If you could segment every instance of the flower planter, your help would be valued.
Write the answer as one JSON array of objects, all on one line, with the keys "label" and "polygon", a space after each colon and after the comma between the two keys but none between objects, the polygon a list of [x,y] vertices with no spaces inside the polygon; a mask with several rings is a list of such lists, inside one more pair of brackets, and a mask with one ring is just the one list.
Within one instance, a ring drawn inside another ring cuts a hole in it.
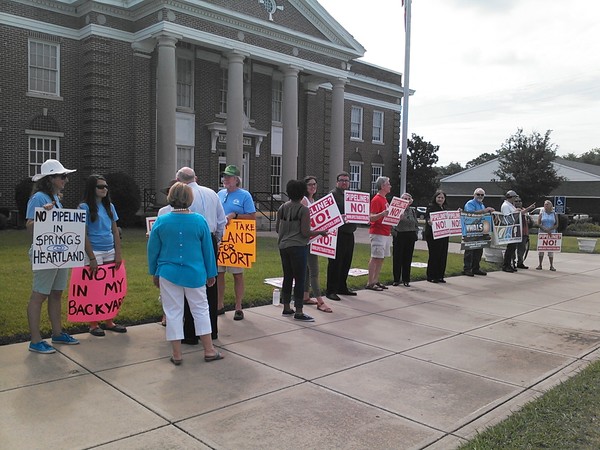
[{"label": "flower planter", "polygon": [[597,239],[591,238],[577,238],[579,249],[580,252],[591,253],[593,253],[596,245]]}]

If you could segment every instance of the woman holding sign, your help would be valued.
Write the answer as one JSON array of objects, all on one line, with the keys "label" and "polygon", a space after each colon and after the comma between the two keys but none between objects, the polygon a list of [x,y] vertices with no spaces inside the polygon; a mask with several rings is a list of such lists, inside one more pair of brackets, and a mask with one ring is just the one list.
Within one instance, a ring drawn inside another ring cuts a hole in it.
[{"label": "woman holding sign", "polygon": [[[122,261],[121,252],[121,242],[118,228],[116,223],[119,218],[110,198],[107,181],[102,175],[90,175],[86,181],[83,201],[78,207],[87,211],[86,226],[86,257],[85,264],[89,267],[91,272],[95,273],[100,265],[114,262],[117,270],[120,266]],[[121,333],[127,332],[126,327],[114,323],[113,319],[109,319],[100,327],[97,321],[90,322],[89,333],[95,336],[105,336],[105,330]]]},{"label": "woman holding sign", "polygon": [[[308,263],[305,278],[304,296],[303,305],[312,305],[316,304],[319,311],[330,313],[334,312],[323,300],[319,280],[319,261],[318,256],[310,253],[309,250],[307,258]],[[304,198],[302,200],[302,204],[308,207],[316,201],[317,185],[317,181],[316,177],[309,175],[304,178],[304,182],[306,186],[306,190]],[[311,286],[316,301],[310,298],[310,290]]]},{"label": "woman holding sign", "polygon": [[[68,334],[62,331],[61,316],[61,302],[62,292],[66,288],[69,273],[69,269],[54,268],[50,269],[38,270],[33,272],[33,288],[27,310],[28,320],[31,336],[29,351],[45,354],[55,353],[55,348],[42,339],[40,329],[41,310],[43,302],[48,298],[48,314],[52,328],[52,344],[66,344],[70,345],[79,344],[79,341]],[[59,195],[68,181],[68,174],[77,171],[66,169],[58,160],[50,159],[41,164],[40,173],[31,178],[36,183],[33,188],[34,193],[28,202],[26,214],[26,227],[33,234],[35,215],[35,208],[43,208],[49,210],[62,207]],[[33,245],[29,252],[31,257]]]},{"label": "woman holding sign", "polygon": [[411,266],[415,243],[418,238],[418,222],[415,209],[411,207],[413,200],[412,196],[405,192],[400,198],[409,202],[408,206],[401,217],[399,223],[392,229],[393,239],[393,285],[398,287],[402,281],[403,286],[410,287]]},{"label": "woman holding sign", "polygon": [[434,212],[447,210],[446,194],[441,190],[437,190],[428,206],[425,218],[426,222],[424,233],[428,246],[429,254],[427,269],[427,281],[434,283],[447,283],[444,279],[447,260],[449,237],[434,239],[433,234],[432,224],[429,213]]},{"label": "woman holding sign", "polygon": [[158,216],[150,234],[147,251],[149,270],[155,285],[159,288],[166,320],[166,339],[172,343],[172,354],[170,361],[177,366],[182,363],[182,345],[181,341],[184,337],[183,323],[184,305],[184,296],[187,300],[194,320],[195,330],[204,348],[204,360],[208,362],[224,359],[212,344],[209,309],[205,286],[214,286],[217,269],[211,234],[205,218],[188,210],[194,199],[192,187],[178,181],[170,188],[167,200],[173,209],[170,213]]},{"label": "woman holding sign", "polygon": [[[540,232],[547,233],[556,233],[558,226],[558,219],[557,215],[554,211],[552,202],[547,199],[544,203],[544,208],[538,216],[538,224]],[[554,271],[557,269],[553,266],[554,252],[548,252],[548,258],[550,262],[550,271]],[[544,252],[538,252],[539,264],[536,268],[538,270],[542,270],[542,264],[544,256]]]}]

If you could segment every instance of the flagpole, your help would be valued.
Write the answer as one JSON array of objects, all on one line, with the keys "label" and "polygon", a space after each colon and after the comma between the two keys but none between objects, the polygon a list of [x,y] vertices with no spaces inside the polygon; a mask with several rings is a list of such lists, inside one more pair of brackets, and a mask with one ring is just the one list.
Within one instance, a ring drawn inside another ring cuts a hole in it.
[{"label": "flagpole", "polygon": [[402,121],[401,144],[401,164],[400,187],[400,194],[406,192],[407,160],[408,121],[409,86],[410,58],[410,44],[411,22],[411,6],[412,0],[404,0],[405,10],[405,55],[403,81]]}]

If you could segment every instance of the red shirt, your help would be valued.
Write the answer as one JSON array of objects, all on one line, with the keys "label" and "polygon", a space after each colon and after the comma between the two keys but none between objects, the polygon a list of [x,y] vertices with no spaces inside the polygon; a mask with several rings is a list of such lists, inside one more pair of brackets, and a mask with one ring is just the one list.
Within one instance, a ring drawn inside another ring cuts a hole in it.
[{"label": "red shirt", "polygon": [[[388,209],[388,203],[387,199],[383,196],[376,194],[371,201],[370,206],[370,214],[376,214]],[[386,236],[390,236],[391,232],[391,225],[383,225],[382,223],[384,216],[375,222],[371,222],[369,230],[369,234],[374,234]]]}]

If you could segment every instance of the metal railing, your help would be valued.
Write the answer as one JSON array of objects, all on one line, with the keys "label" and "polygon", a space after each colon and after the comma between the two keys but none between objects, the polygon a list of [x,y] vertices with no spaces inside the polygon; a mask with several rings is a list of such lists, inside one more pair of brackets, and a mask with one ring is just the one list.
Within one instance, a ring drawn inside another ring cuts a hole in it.
[{"label": "metal railing", "polygon": [[270,192],[253,192],[251,193],[257,212],[257,214],[262,216],[269,222],[269,231],[272,231],[272,226],[276,219],[276,213],[279,208],[287,199],[286,193],[282,193],[277,196],[281,198],[274,197],[276,196]]}]

